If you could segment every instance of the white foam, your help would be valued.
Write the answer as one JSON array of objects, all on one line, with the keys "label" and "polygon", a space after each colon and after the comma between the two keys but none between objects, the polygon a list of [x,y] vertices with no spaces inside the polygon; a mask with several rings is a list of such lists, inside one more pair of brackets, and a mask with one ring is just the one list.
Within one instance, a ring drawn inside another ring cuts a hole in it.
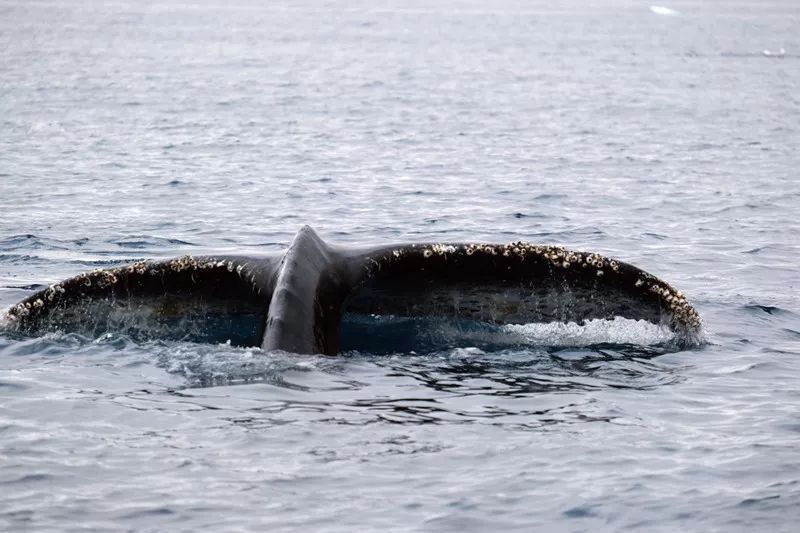
[{"label": "white foam", "polygon": [[618,317],[610,320],[604,319],[587,320],[583,325],[572,322],[535,323],[506,325],[501,328],[506,332],[517,336],[526,343],[539,345],[580,347],[603,343],[620,344],[631,344],[643,346],[663,344],[675,340],[675,334],[666,327],[643,320],[637,320]]},{"label": "white foam", "polygon": [[769,57],[784,57],[786,53],[785,49],[783,48],[779,48],[781,49],[775,50],[776,51],[766,49],[762,52],[764,56]]},{"label": "white foam", "polygon": [[650,7],[650,11],[656,14],[666,16],[676,16],[680,14],[679,12],[670,8],[662,6],[652,5]]}]

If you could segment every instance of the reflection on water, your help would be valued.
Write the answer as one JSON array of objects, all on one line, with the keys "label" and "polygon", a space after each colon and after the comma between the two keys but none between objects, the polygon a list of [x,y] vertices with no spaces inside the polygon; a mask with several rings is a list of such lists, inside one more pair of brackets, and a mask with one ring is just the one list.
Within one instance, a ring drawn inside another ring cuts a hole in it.
[{"label": "reflection on water", "polygon": [[338,424],[361,425],[383,422],[398,424],[488,424],[519,428],[535,428],[554,424],[613,420],[614,415],[598,412],[590,393],[609,389],[649,390],[681,382],[683,367],[654,358],[672,350],[669,344],[642,345],[598,344],[587,346],[537,346],[487,351],[475,347],[446,349],[423,354],[409,353],[380,355],[350,352],[341,357],[307,356],[220,344],[216,345],[169,341],[137,343],[122,335],[107,335],[95,341],[75,334],[51,334],[41,338],[17,340],[0,347],[5,356],[45,357],[53,364],[81,364],[133,368],[151,364],[178,378],[167,387],[159,386],[132,391],[123,389],[113,395],[115,403],[142,410],[157,408],[153,404],[179,402],[200,409],[227,409],[216,401],[229,386],[256,386],[256,393],[245,387],[236,392],[236,413],[227,418],[234,424],[260,428],[311,419]]},{"label": "reflection on water", "polygon": [[599,344],[578,347],[542,346],[486,351],[475,347],[446,349],[423,354],[408,353],[380,355],[351,352],[341,357],[303,356],[280,352],[268,353],[256,348],[169,341],[137,343],[121,335],[107,335],[94,341],[75,334],[53,334],[37,339],[25,339],[0,347],[5,355],[24,356],[35,353],[61,364],[109,365],[102,355],[111,350],[120,356],[114,363],[128,369],[151,364],[180,379],[168,385],[112,394],[115,403],[139,410],[157,409],[164,403],[180,402],[184,408],[224,410],[234,407],[217,402],[231,386],[251,385],[258,389],[242,388],[235,395],[235,413],[227,417],[232,424],[261,428],[310,420],[359,426],[383,421],[396,424],[488,424],[514,428],[537,428],[559,423],[612,421],[615,416],[598,409],[589,393],[613,389],[650,390],[682,381],[682,367],[653,358],[671,351],[668,344],[643,345]]}]

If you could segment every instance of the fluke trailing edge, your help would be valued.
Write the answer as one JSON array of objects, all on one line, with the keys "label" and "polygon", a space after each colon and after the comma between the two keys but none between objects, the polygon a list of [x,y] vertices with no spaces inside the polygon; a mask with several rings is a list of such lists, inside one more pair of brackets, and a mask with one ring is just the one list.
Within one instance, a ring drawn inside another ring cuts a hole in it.
[{"label": "fluke trailing edge", "polygon": [[415,244],[350,250],[325,243],[310,227],[303,227],[283,255],[256,257],[221,256],[197,257],[188,256],[163,262],[141,262],[116,268],[89,272],[50,286],[12,307],[5,318],[10,327],[24,333],[59,330],[98,335],[110,331],[129,333],[145,332],[150,336],[191,334],[193,339],[218,341],[300,353],[337,354],[340,350],[342,316],[349,315],[438,318],[498,325],[544,322],[573,322],[620,317],[664,324],[684,338],[696,339],[700,329],[700,317],[683,295],[665,282],[629,264],[596,254],[518,242],[505,245],[473,244]]}]

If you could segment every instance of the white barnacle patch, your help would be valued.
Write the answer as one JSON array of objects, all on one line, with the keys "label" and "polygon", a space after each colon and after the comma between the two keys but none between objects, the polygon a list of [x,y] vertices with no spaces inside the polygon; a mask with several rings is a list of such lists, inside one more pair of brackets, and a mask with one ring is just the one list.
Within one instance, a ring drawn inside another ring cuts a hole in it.
[{"label": "white barnacle patch", "polygon": [[431,252],[441,256],[441,255],[445,255],[449,253],[456,253],[456,248],[451,245],[438,244],[434,244],[429,249]]},{"label": "white barnacle patch", "polygon": [[395,258],[399,258],[402,254],[400,250],[393,250],[393,252],[392,253]]},{"label": "white barnacle patch", "polygon": [[598,277],[602,277],[604,274],[603,270],[597,270],[596,274]]},{"label": "white barnacle patch", "polygon": [[644,281],[640,279],[637,279],[635,283],[635,287],[639,287],[643,285],[644,283]]},{"label": "white barnacle patch", "polygon": [[174,260],[169,263],[169,268],[177,272],[190,269],[197,269],[197,262],[195,258],[191,256],[187,255]]},{"label": "white barnacle patch", "polygon": [[432,256],[433,254],[433,252],[429,249],[425,249],[423,252],[423,256],[426,258],[428,258]]},{"label": "white barnacle patch", "polygon": [[16,317],[14,318],[19,318],[27,316],[29,314],[29,310],[22,304],[18,304],[12,308],[9,312],[10,315]]}]

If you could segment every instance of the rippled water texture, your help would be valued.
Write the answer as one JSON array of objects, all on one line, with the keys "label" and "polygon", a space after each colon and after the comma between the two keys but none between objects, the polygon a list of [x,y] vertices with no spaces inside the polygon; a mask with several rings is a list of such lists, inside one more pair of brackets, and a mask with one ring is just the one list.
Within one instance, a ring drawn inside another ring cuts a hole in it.
[{"label": "rippled water texture", "polygon": [[800,517],[800,309],[798,298],[800,183],[800,8],[795,0],[679,1],[656,5],[630,0],[527,2],[260,2],[243,0],[172,2],[0,1],[0,310],[54,281],[91,268],[187,253],[252,253],[281,250],[302,223],[311,224],[329,241],[351,244],[471,240],[557,243],[621,258],[676,284],[704,317],[707,344],[687,350],[669,349],[655,331],[629,324],[560,325],[516,331],[531,344],[493,349],[478,346],[380,354],[354,350],[338,358],[310,357],[223,345],[56,333],[37,338],[0,335],[0,527],[9,531],[133,530],[493,531],[795,531]]}]

